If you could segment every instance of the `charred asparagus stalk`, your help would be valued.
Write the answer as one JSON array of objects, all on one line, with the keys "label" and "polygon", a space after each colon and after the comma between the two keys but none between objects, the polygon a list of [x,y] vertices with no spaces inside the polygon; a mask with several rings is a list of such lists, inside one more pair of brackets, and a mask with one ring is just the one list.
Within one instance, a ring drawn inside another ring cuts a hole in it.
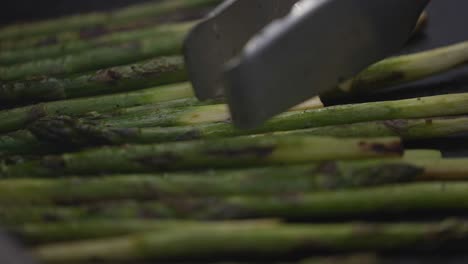
[{"label": "charred asparagus stalk", "polygon": [[6,53],[11,52],[15,52],[21,50],[29,50],[35,48],[44,48],[42,47],[65,45],[77,41],[91,41],[109,36],[113,34],[121,33],[126,31],[139,30],[148,27],[153,27],[159,24],[163,25],[163,24],[187,22],[195,19],[199,19],[206,11],[206,7],[202,7],[195,10],[187,10],[178,14],[171,14],[165,15],[160,18],[156,18],[156,20],[150,19],[139,20],[119,25],[105,25],[103,24],[74,30],[70,30],[46,35],[38,35],[25,37],[18,39],[0,40],[0,50]]},{"label": "charred asparagus stalk", "polygon": [[4,107],[8,106],[23,105],[36,102],[42,102],[51,101],[113,93],[129,91],[151,87],[159,85],[185,81],[186,77],[184,63],[182,58],[177,56],[171,57],[162,57],[134,64],[114,67],[96,71],[97,72],[62,79],[53,77],[45,77],[38,80],[30,80],[14,82],[7,82],[0,85],[0,104]]},{"label": "charred asparagus stalk", "polygon": [[[142,128],[124,128],[101,125],[97,123],[83,119],[76,119],[64,116],[40,119],[25,130],[21,130],[0,136],[0,152],[7,154],[23,154],[52,153],[62,146],[62,151],[102,145],[139,144],[149,144],[200,139],[212,139],[243,135],[243,131],[233,129],[228,124],[207,124],[192,126]],[[286,134],[343,137],[389,137],[393,136],[400,137],[405,140],[411,140],[463,136],[468,134],[468,117],[460,117],[420,119],[377,121],[334,126],[330,126],[307,129],[251,135],[256,136],[281,135]]]},{"label": "charred asparagus stalk", "polygon": [[371,158],[397,157],[402,155],[403,150],[398,138],[354,139],[341,139],[321,137],[299,136],[274,136],[261,138],[236,138],[217,140],[172,143],[148,145],[100,148],[71,154],[47,157],[40,161],[4,167],[1,174],[6,177],[41,176],[67,174],[124,173],[149,172],[160,172],[174,170],[216,168],[226,168],[283,164],[297,164],[325,160]]},{"label": "charred asparagus stalk", "polygon": [[342,256],[319,257],[307,259],[298,263],[301,264],[373,264],[394,263],[392,262],[387,262],[387,259],[380,258],[374,254],[356,254],[358,255]]},{"label": "charred asparagus stalk", "polygon": [[28,37],[38,35],[48,35],[71,30],[78,30],[91,27],[103,25],[124,25],[132,21],[144,20],[149,18],[154,19],[169,14],[206,6],[212,6],[220,2],[219,0],[165,0],[163,1],[154,1],[132,6],[108,13],[101,13],[97,12],[84,15],[80,15],[64,17],[47,21],[33,23],[14,25],[8,26],[0,29],[0,40],[11,39],[19,39],[23,37]]},{"label": "charred asparagus stalk", "polygon": [[[398,136],[408,140],[465,135],[467,130],[467,117],[432,118],[432,116],[440,116],[466,113],[464,105],[468,98],[466,94],[455,94],[388,102],[369,103],[325,108],[317,110],[290,112],[273,119],[262,127],[253,131],[238,130],[226,123],[206,124],[200,124],[191,126],[140,128],[137,127],[155,126],[165,124],[181,124],[178,120],[189,120],[185,123],[194,123],[202,121],[222,121],[228,118],[224,105],[205,106],[201,108],[193,107],[169,109],[163,110],[159,107],[139,108],[130,110],[116,118],[95,121],[77,120],[64,117],[44,119],[30,127],[32,133],[25,131],[11,134],[1,137],[0,144],[2,151],[8,153],[28,153],[28,143],[32,146],[41,146],[45,143],[55,145],[59,142],[74,147],[79,147],[97,144],[152,143],[196,139],[205,139],[254,134],[269,133],[276,131],[289,131],[278,133],[304,134],[322,136],[353,137],[367,137]],[[408,119],[384,120],[388,118],[428,117],[424,119]],[[341,125],[350,122],[358,122],[368,120],[383,120]],[[222,109],[218,112],[205,111],[206,117],[200,109],[204,110]],[[15,124],[17,129],[25,125],[24,120],[22,124]],[[199,115],[191,121],[189,117]],[[5,119],[11,115],[5,114]],[[172,110],[175,114],[169,115]],[[39,148],[30,148],[34,151]],[[302,128],[314,127],[310,129]]]},{"label": "charred asparagus stalk", "polygon": [[[309,111],[293,111],[299,108],[294,108],[290,111],[273,119],[264,126],[257,129],[244,132],[248,134],[275,131],[299,129],[322,126],[344,124],[377,120],[406,119],[411,118],[444,116],[462,114],[467,113],[461,104],[467,98],[467,94],[451,94],[447,95],[401,100],[336,106],[315,110],[315,108],[319,108],[323,105],[305,105],[297,106],[304,109],[309,108]],[[105,120],[100,124],[121,127],[143,127],[166,126],[182,126],[221,122],[226,123],[231,119],[226,105],[210,105],[180,108],[160,109],[156,112],[149,113],[147,112],[130,116],[124,115],[119,115]],[[231,125],[219,126],[219,129],[228,130]],[[450,103],[451,108],[444,108]],[[349,114],[354,112],[356,114],[352,116]],[[367,113],[367,115],[361,115],[361,113]],[[435,109],[436,104],[440,106]]]},{"label": "charred asparagus stalk", "polygon": [[[391,162],[331,162],[297,166],[257,168],[253,169],[241,169],[229,171],[217,171],[198,173],[183,173],[144,175],[114,175],[105,177],[89,178],[85,176],[81,178],[73,177],[62,179],[9,179],[0,181],[0,204],[7,206],[12,204],[19,205],[48,205],[59,204],[63,205],[132,199],[137,200],[163,200],[172,198],[244,195],[261,195],[299,193],[323,190],[333,190],[405,182],[424,179],[425,168],[414,165],[409,161],[397,160]],[[444,169],[448,172],[463,168],[468,169],[468,165],[455,168],[450,168],[439,162],[440,170]],[[336,171],[325,171],[324,168],[336,166]],[[425,173],[430,173],[430,165]],[[429,180],[436,178],[431,175]]]},{"label": "charred asparagus stalk", "polygon": [[[343,105],[303,111],[290,111],[272,119],[262,126],[256,129],[244,133],[264,133],[274,131],[279,131],[299,129],[370,121],[435,117],[455,115],[460,115],[468,113],[468,108],[466,104],[468,101],[468,93],[462,93],[401,100]],[[227,122],[230,118],[226,105],[207,105],[209,106],[190,107],[181,109],[175,108],[166,110],[146,116],[135,116],[131,117],[121,116],[104,121],[104,124],[126,127],[182,126],[218,122]]]},{"label": "charred asparagus stalk", "polygon": [[8,132],[23,128],[33,121],[48,115],[64,114],[73,116],[80,115],[93,111],[110,111],[121,108],[168,101],[194,96],[191,85],[187,83],[180,83],[171,85],[163,86],[127,93],[108,95],[95,97],[58,101],[12,109],[8,110],[0,111],[0,132]]},{"label": "charred asparagus stalk", "polygon": [[466,249],[462,241],[468,237],[468,224],[462,221],[453,220],[439,223],[420,223],[376,224],[363,223],[341,224],[283,224],[274,222],[218,224],[182,227],[164,232],[150,232],[109,239],[71,243],[62,243],[40,247],[35,250],[35,255],[45,263],[67,263],[86,262],[91,260],[98,259],[103,263],[128,263],[147,260],[152,261],[217,261],[237,259],[241,256],[248,256],[252,259],[271,260],[277,260],[290,257],[309,256],[315,252],[337,252],[346,253],[360,251],[395,252],[431,252],[434,248],[447,249],[457,252],[464,252]]},{"label": "charred asparagus stalk", "polygon": [[128,32],[121,32],[104,36],[94,40],[79,40],[63,44],[40,47],[35,47],[28,49],[17,50],[0,52],[0,65],[12,65],[35,60],[46,59],[50,59],[66,55],[108,46],[113,46],[154,36],[156,38],[161,42],[164,42],[166,37],[171,38],[175,35],[186,34],[188,30],[194,25],[193,21],[188,23],[172,24],[147,28]]},{"label": "charred asparagus stalk", "polygon": [[2,67],[0,67],[0,80],[6,81],[24,78],[37,78],[42,75],[51,76],[72,74],[101,69],[107,67],[132,63],[143,60],[159,56],[179,54],[181,50],[182,43],[185,36],[185,32],[175,33],[166,36],[162,42],[157,36],[133,41],[113,46],[103,47],[51,59],[46,59],[34,61]]},{"label": "charred asparagus stalk", "polygon": [[463,181],[468,180],[468,160],[445,160],[423,159],[418,160],[396,159],[395,160],[345,161],[321,162],[295,166],[229,170],[225,171],[221,170],[207,172],[136,175],[116,175],[96,178],[84,176],[80,178],[74,177],[63,179],[35,179],[31,178],[17,179],[5,179],[0,182],[0,202],[3,206],[36,205],[63,205],[123,200],[130,199],[143,201],[148,200],[161,200],[197,197],[219,197],[237,195],[257,196],[308,193],[329,190],[353,189],[362,187],[423,181]]},{"label": "charred asparagus stalk", "polygon": [[460,136],[461,137],[468,135],[468,117],[464,116],[450,116],[450,117],[415,119],[404,119],[381,121],[367,122],[344,125],[319,127],[315,128],[282,132],[276,134],[302,134],[315,135],[319,136],[324,135],[339,137],[382,137],[397,136],[407,140],[412,140],[436,138],[443,138]]},{"label": "charred asparagus stalk", "polygon": [[306,220],[310,221],[371,219],[375,217],[379,219],[412,219],[416,216],[426,220],[430,217],[444,215],[464,215],[468,207],[468,183],[464,182],[442,183],[416,183],[349,190],[342,190],[338,192],[327,191],[311,193],[301,193],[265,196],[242,196],[177,199],[144,202],[140,201],[127,201],[70,207],[52,206],[15,206],[1,207],[0,222],[16,225],[20,223],[37,223],[55,221],[71,221],[79,219],[146,219],[150,218],[161,219],[173,218],[182,219],[235,219],[278,218],[290,220]]},{"label": "charred asparagus stalk", "polygon": [[[149,143],[204,138],[212,138],[251,134],[267,133],[275,131],[284,131],[314,127],[320,127],[314,129],[294,131],[289,133],[304,133],[312,135],[325,135],[349,137],[356,136],[398,136],[408,139],[414,139],[460,135],[466,132],[466,117],[448,118],[431,118],[435,116],[440,116],[466,113],[465,105],[468,98],[466,94],[453,94],[432,97],[394,101],[339,106],[307,111],[290,112],[273,119],[262,127],[253,131],[245,131],[237,130],[230,125],[225,123],[165,128],[158,128],[138,129],[138,127],[153,126],[165,124],[183,124],[179,121],[183,119],[186,124],[209,121],[221,121],[228,118],[224,105],[207,106],[202,108],[192,107],[169,110],[164,110],[165,115],[160,114],[161,109],[156,107],[154,113],[150,108],[144,111],[136,110],[129,114],[105,121],[89,122],[80,120],[58,119],[40,122],[33,127],[36,135],[40,135],[38,140],[26,132],[22,132],[17,136],[13,134],[2,137],[2,142],[6,152],[15,149],[15,145],[24,146],[25,141],[37,145],[42,143],[35,141],[42,140],[54,143],[57,134],[63,142],[74,142],[86,145],[90,143],[95,144],[120,144],[124,142],[137,143]],[[28,107],[0,112],[0,116],[4,116],[3,132],[9,131],[23,127],[30,121],[29,114],[35,107]],[[49,103],[57,109],[62,109],[65,104],[69,106],[68,113],[74,115],[96,109],[91,108],[74,113],[69,101]],[[340,126],[331,126],[371,120],[384,120],[388,118],[415,118],[417,117],[429,117],[425,119],[407,120],[376,121]],[[82,99],[74,101],[80,103],[90,101],[92,106],[97,105],[93,99]],[[206,111],[207,115],[203,117],[201,109],[222,109],[218,112]],[[185,88],[180,97],[188,96],[189,88]],[[114,95],[102,98],[114,101]],[[6,122],[9,118],[16,122],[10,123]],[[116,128],[105,127],[113,124]],[[197,118],[190,120],[191,116],[198,116]],[[143,100],[149,99],[143,94]],[[167,113],[174,112],[172,116]]]},{"label": "charred asparagus stalk", "polygon": [[34,223],[15,226],[10,226],[9,231],[17,235],[26,243],[30,245],[50,243],[63,241],[64,242],[78,240],[93,239],[120,236],[149,231],[160,232],[165,232],[182,225],[186,226],[193,225],[208,225],[212,222],[195,222],[191,221],[163,220],[135,220],[126,219],[122,220],[99,220],[50,223],[41,223],[43,224]]}]

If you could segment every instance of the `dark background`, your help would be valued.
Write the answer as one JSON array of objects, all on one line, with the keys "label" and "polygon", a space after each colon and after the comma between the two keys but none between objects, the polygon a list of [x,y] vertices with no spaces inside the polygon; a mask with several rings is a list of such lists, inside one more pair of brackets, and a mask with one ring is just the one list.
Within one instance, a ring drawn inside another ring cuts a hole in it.
[{"label": "dark background", "polygon": [[[419,36],[408,45],[401,53],[407,53],[455,43],[461,41],[468,40],[468,31],[466,27],[468,23],[468,1],[458,0],[432,0],[429,9],[429,24],[425,34]],[[21,0],[9,1],[3,0],[0,6],[0,24],[49,18],[69,14],[99,10],[108,10],[139,2],[144,2],[144,0]],[[362,96],[355,98],[353,102],[397,99],[404,98],[433,95],[451,92],[468,92],[468,66],[440,76],[409,85],[402,90],[391,89],[386,93],[375,95]],[[408,147],[429,148],[437,148],[443,150],[447,156],[468,156],[468,141],[463,139],[450,139],[448,140],[434,140],[411,143]],[[395,19],[398,19],[398,13],[395,13]],[[328,102],[332,104],[343,102]]]},{"label": "dark background", "polygon": [[14,22],[28,21],[48,18],[63,15],[100,10],[108,10],[112,8],[116,8],[134,3],[145,2],[145,0],[13,0],[15,1],[2,0],[0,7],[0,24],[4,24]]}]

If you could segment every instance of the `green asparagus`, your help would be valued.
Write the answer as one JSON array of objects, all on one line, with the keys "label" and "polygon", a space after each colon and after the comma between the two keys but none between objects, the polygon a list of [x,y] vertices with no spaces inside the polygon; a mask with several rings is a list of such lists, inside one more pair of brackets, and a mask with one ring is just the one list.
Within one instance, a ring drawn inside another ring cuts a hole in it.
[{"label": "green asparagus", "polygon": [[28,49],[17,50],[0,52],[0,65],[11,65],[36,60],[45,59],[49,59],[88,50],[105,47],[138,40],[153,36],[157,38],[160,42],[164,42],[166,37],[171,38],[175,35],[186,34],[191,27],[195,24],[191,21],[190,23],[170,24],[168,25],[152,27],[128,32],[121,32],[101,37],[94,40],[79,40],[59,45],[55,45],[40,47],[35,47]]},{"label": "green asparagus", "polygon": [[45,223],[41,224],[35,223],[11,226],[8,228],[10,232],[15,234],[25,242],[30,245],[56,242],[113,237],[151,231],[158,232],[165,232],[173,228],[177,228],[181,225],[187,226],[196,224],[198,226],[206,224],[207,225],[212,224],[208,222],[178,221],[172,220],[168,221],[142,220],[127,220],[122,221],[118,220],[101,220],[81,221],[50,223]]},{"label": "green asparagus", "polygon": [[468,117],[464,116],[451,116],[449,117],[418,119],[404,119],[381,121],[367,122],[344,125],[319,127],[315,128],[282,132],[275,133],[278,134],[302,134],[315,135],[319,136],[324,135],[338,137],[374,137],[397,136],[407,140],[427,139],[436,138],[445,138],[458,136],[462,137],[468,135]]},{"label": "green asparagus", "polygon": [[293,257],[310,256],[316,252],[335,252],[346,253],[360,251],[395,252],[396,251],[410,253],[421,252],[432,253],[435,248],[449,250],[462,253],[466,251],[463,241],[468,238],[468,224],[462,221],[453,220],[436,223],[386,223],[378,224],[362,223],[340,224],[283,224],[274,222],[217,224],[180,226],[164,232],[149,232],[115,238],[71,243],[61,243],[43,246],[35,249],[35,255],[45,263],[78,263],[99,259],[101,263],[133,263],[137,261],[216,261],[231,260],[246,256],[250,259],[271,260],[276,261]]},{"label": "green asparagus", "polygon": [[[277,116],[258,128],[251,130],[243,130],[243,133],[265,133],[275,131],[291,130],[353,123],[371,121],[399,119],[428,118],[455,115],[462,115],[468,113],[468,93],[461,93],[392,101],[363,103],[357,104],[342,105],[302,111],[290,111]],[[115,125],[121,127],[143,127],[166,126],[179,126],[218,122],[223,122],[227,123],[230,119],[229,113],[226,105],[210,105],[204,106],[181,108],[172,108],[148,115],[136,116],[131,117],[121,116],[104,121],[105,125]],[[235,129],[230,125],[226,125],[223,129]]]},{"label": "green asparagus", "polygon": [[162,57],[134,64],[114,67],[96,71],[96,72],[63,79],[52,77],[46,77],[36,80],[12,82],[7,82],[0,85],[0,103],[3,107],[28,104],[30,103],[51,101],[120,92],[130,91],[159,85],[185,81],[186,77],[184,63],[181,57],[175,56],[173,57]]},{"label": "green asparagus", "polygon": [[[408,140],[417,139],[466,135],[467,117],[452,117],[434,118],[432,117],[467,113],[464,104],[468,99],[467,94],[454,94],[431,97],[385,102],[369,103],[331,107],[316,110],[289,112],[273,119],[260,128],[250,131],[238,130],[228,123],[203,124],[175,127],[153,127],[160,125],[191,123],[210,121],[220,121],[228,119],[225,105],[214,105],[198,107],[184,107],[163,110],[159,107],[140,108],[107,119],[92,121],[63,118],[46,119],[32,126],[34,135],[24,131],[1,137],[0,151],[8,152],[15,151],[22,152],[22,146],[29,144],[39,146],[48,142],[53,144],[55,139],[78,147],[94,144],[151,143],[207,138],[212,138],[267,133],[313,127],[309,129],[278,133],[304,134],[321,136],[356,137],[367,137],[398,136]],[[22,108],[14,110],[0,112],[0,116],[4,116],[3,132],[21,128],[31,121],[27,117],[32,108]],[[69,101],[57,102],[56,109],[61,109],[63,104],[67,104],[72,115],[76,115],[87,111],[74,112]],[[385,120],[386,118],[412,118],[415,117],[428,117],[424,119],[409,119]],[[5,123],[8,118],[15,119],[14,127]],[[384,120],[342,125],[366,120]],[[90,99],[79,99],[79,104],[84,101],[90,101]],[[184,91],[180,97],[186,96],[189,91]],[[111,101],[114,96],[102,97]],[[148,126],[153,128],[138,129]],[[197,117],[190,121],[191,116]],[[63,110],[57,114],[64,114]],[[93,100],[91,106],[95,105]],[[170,112],[174,113],[171,117]]]},{"label": "green asparagus", "polygon": [[357,254],[359,255],[343,256],[320,257],[311,258],[302,261],[298,264],[374,264],[391,263],[395,262],[387,262],[387,259],[382,260],[382,258],[380,258],[375,254]]},{"label": "green asparagus", "polygon": [[331,98],[344,94],[357,93],[366,93],[376,91],[377,89],[408,82],[414,81],[432,76],[449,70],[467,64],[468,60],[468,41],[452,45],[422,52],[390,58],[377,63],[369,67],[355,77],[343,83],[336,89],[322,95]]},{"label": "green asparagus", "polygon": [[71,177],[64,179],[35,179],[31,178],[17,179],[7,179],[0,181],[0,204],[5,206],[12,205],[49,205],[58,204],[63,205],[131,199],[138,200],[165,200],[169,198],[242,195],[264,195],[277,194],[310,193],[315,191],[348,189],[371,186],[421,181],[461,181],[468,180],[468,159],[445,159],[441,160],[404,158],[406,159],[395,159],[364,161],[339,161],[321,162],[295,166],[229,170],[224,170],[163,174],[116,175],[96,178],[85,175],[78,177]]},{"label": "green asparagus", "polygon": [[128,31],[139,31],[145,28],[153,27],[160,25],[193,21],[199,19],[207,13],[207,7],[201,7],[192,9],[165,15],[155,19],[151,18],[142,20],[130,21],[124,24],[112,25],[114,24],[103,24],[74,30],[70,30],[47,35],[36,35],[24,37],[20,39],[0,40],[0,50],[6,53],[18,52],[20,50],[29,50],[35,48],[39,48],[40,49],[51,46],[64,46],[74,42],[89,41],[93,41],[97,39],[102,39]]},{"label": "green asparagus", "polygon": [[206,6],[212,6],[220,2],[219,0],[164,0],[162,1],[156,1],[135,5],[112,12],[104,13],[100,13],[96,12],[83,15],[79,15],[64,17],[47,21],[33,23],[12,25],[0,29],[0,40],[11,39],[19,39],[23,37],[27,37],[37,35],[49,35],[60,32],[71,30],[79,30],[84,28],[102,25],[120,25],[128,23],[132,21],[142,20],[150,18],[155,19],[169,14]]},{"label": "green asparagus", "polygon": [[[85,175],[81,177],[72,177],[64,179],[8,179],[0,181],[0,204],[6,206],[13,204],[18,205],[48,205],[59,204],[63,205],[131,199],[138,200],[165,200],[170,198],[242,195],[261,195],[299,193],[323,190],[335,190],[413,181],[417,180],[424,181],[426,172],[430,176],[429,180],[434,180],[434,175],[430,174],[431,166],[421,167],[413,165],[411,161],[395,160],[395,161],[353,162],[343,162],[343,161],[315,163],[309,165],[247,169],[211,171],[207,172],[141,175],[114,175],[105,177],[89,178]],[[453,165],[450,161],[439,163],[437,169],[449,172],[462,168],[467,169],[468,165],[455,168],[444,166],[444,164]],[[465,177],[457,177],[459,181]]]},{"label": "green asparagus", "polygon": [[170,85],[157,87],[133,92],[100,96],[96,97],[84,98],[51,102],[29,106],[7,110],[0,111],[0,132],[8,132],[24,128],[33,121],[48,115],[69,115],[73,116],[80,115],[93,111],[110,111],[121,108],[168,101],[185,98],[192,97],[193,93],[191,85],[187,83],[181,83]]},{"label": "green asparagus", "polygon": [[[70,150],[101,145],[144,144],[149,144],[180,141],[186,141],[200,139],[212,139],[243,135],[244,131],[234,129],[227,124],[204,124],[192,126],[139,128],[128,128],[102,125],[92,120],[79,119],[62,116],[45,118],[31,124],[27,130],[21,130],[0,136],[0,153],[11,154],[35,154],[50,150],[52,154],[59,146],[66,146]],[[248,135],[254,137],[277,135],[304,135],[346,137],[385,137],[398,136],[405,140],[411,140],[437,138],[445,138],[468,135],[468,117],[460,117],[378,121],[351,124],[347,125],[330,126],[307,129]],[[126,112],[127,116],[132,113]],[[142,109],[136,113],[141,113]]]},{"label": "green asparagus", "polygon": [[403,149],[399,138],[353,139],[342,139],[322,137],[300,136],[274,136],[261,138],[239,138],[146,145],[98,148],[81,152],[46,157],[39,161],[3,167],[0,174],[4,177],[28,177],[70,174],[128,173],[145,172],[161,172],[173,170],[218,168],[226,168],[283,164],[298,164],[313,161],[319,161],[340,159],[389,158],[397,157],[403,155]]},{"label": "green asparagus", "polygon": [[442,152],[438,150],[428,149],[411,149],[413,150],[409,150],[405,151],[403,158],[407,160],[428,160],[426,159],[438,160],[443,158],[443,156]]},{"label": "green asparagus", "polygon": [[162,39],[157,36],[140,39],[120,44],[88,50],[81,52],[50,59],[45,59],[7,66],[0,67],[0,80],[8,81],[26,78],[34,79],[44,75],[49,76],[72,74],[101,69],[107,67],[132,63],[142,60],[165,55],[169,55],[180,54],[184,37],[186,36],[185,31],[169,33]]},{"label": "green asparagus", "polygon": [[381,219],[413,219],[417,216],[427,220],[428,217],[440,215],[462,215],[468,208],[468,183],[464,182],[442,183],[416,183],[349,190],[342,190],[334,192],[327,191],[310,193],[301,193],[265,196],[241,196],[180,199],[170,199],[163,201],[123,201],[71,207],[52,206],[12,206],[2,208],[0,214],[0,222],[7,223],[20,223],[52,221],[69,221],[79,219],[184,219],[242,219],[265,218],[278,218],[290,220],[307,220],[312,221],[370,219],[374,217]]}]

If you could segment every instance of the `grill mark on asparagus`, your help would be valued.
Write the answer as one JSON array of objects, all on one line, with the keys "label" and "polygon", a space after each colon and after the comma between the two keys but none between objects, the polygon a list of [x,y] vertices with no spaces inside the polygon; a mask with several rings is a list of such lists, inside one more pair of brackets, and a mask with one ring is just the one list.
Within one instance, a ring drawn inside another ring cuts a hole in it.
[{"label": "grill mark on asparagus", "polygon": [[392,120],[384,121],[383,124],[388,128],[395,132],[396,134],[400,135],[407,129],[408,125],[408,121],[406,120],[398,119],[400,120]]},{"label": "grill mark on asparagus", "polygon": [[271,155],[275,149],[276,147],[272,145],[273,146],[257,146],[247,147],[239,149],[231,149],[227,148],[214,150],[209,150],[205,153],[211,156],[230,158],[241,157],[248,157],[265,158]]},{"label": "grill mark on asparagus", "polygon": [[404,149],[400,142],[393,142],[385,144],[381,143],[376,143],[360,142],[359,145],[364,151],[368,151],[373,152],[379,154],[389,154],[393,153],[396,154],[401,155],[404,153]]},{"label": "grill mark on asparagus", "polygon": [[27,115],[26,122],[24,123],[30,123],[35,121],[43,117],[47,116],[47,110],[44,104],[37,104],[39,105],[32,106]]},{"label": "grill mark on asparagus", "polygon": [[106,83],[113,83],[121,79],[122,78],[122,74],[114,70],[110,69],[106,69],[104,70],[99,70],[96,75],[97,76],[94,76],[93,80]]},{"label": "grill mark on asparagus", "polygon": [[137,159],[136,161],[142,165],[160,170],[166,170],[170,168],[172,164],[181,160],[182,158],[179,156],[173,153],[169,152],[165,152],[157,155],[145,156]]}]

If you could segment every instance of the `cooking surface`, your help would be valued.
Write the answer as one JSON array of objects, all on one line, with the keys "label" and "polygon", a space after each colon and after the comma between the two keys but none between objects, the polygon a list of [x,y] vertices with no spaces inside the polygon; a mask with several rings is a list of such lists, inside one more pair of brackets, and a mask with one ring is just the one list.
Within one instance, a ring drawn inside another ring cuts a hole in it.
[{"label": "cooking surface", "polygon": [[[433,0],[429,8],[429,25],[425,35],[418,41],[406,48],[404,52],[411,52],[419,50],[423,50],[468,40],[468,32],[465,25],[468,25],[468,1],[446,0]],[[407,93],[401,93],[400,96],[405,97],[410,97],[417,94],[424,95],[430,95],[451,92],[468,92],[468,66],[441,76],[417,83],[411,86],[415,88]],[[420,146],[428,145],[443,149],[448,156],[464,156],[468,155],[468,142],[458,139],[453,140],[445,140],[441,141],[423,142]]]}]

